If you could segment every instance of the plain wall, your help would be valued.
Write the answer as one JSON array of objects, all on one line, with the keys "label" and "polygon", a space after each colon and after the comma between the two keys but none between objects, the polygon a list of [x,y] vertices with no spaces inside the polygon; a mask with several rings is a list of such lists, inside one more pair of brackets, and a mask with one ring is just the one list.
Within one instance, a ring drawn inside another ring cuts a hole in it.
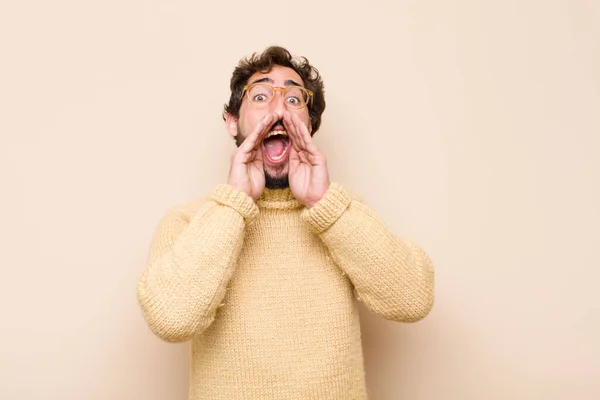
[{"label": "plain wall", "polygon": [[225,181],[233,142],[225,131],[220,112],[229,95],[230,74],[239,59],[275,43],[309,59],[323,74],[328,104],[315,142],[328,159],[331,177],[365,199],[397,234],[410,238],[425,248],[436,265],[436,303],[429,316],[417,324],[393,324],[363,310],[363,338],[371,399],[600,399],[599,249],[600,245],[600,1],[439,1],[299,2],[95,1],[1,1],[0,6],[0,268],[0,399],[187,399],[189,345],[161,343],[146,327],[134,291],[143,270],[151,237],[163,213],[171,206],[205,196],[216,185]]}]

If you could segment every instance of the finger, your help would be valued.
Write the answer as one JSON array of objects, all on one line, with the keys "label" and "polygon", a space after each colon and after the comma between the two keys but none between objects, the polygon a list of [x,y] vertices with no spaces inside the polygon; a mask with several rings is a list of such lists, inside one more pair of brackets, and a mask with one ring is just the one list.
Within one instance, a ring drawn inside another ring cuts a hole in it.
[{"label": "finger", "polygon": [[296,156],[299,163],[308,163],[308,156],[309,154],[305,148],[303,143],[296,131],[295,133],[294,142],[296,143],[295,147],[291,148],[294,150]]},{"label": "finger", "polygon": [[309,154],[308,156],[310,164],[315,166],[320,165],[326,165],[326,160],[321,154],[317,155],[315,155]]},{"label": "finger", "polygon": [[304,144],[307,149],[310,144],[312,144],[312,139],[305,124],[300,119],[298,116],[294,116],[293,121],[297,132]]},{"label": "finger", "polygon": [[297,115],[293,115],[293,122],[295,126],[295,129],[299,137],[303,144],[303,147],[310,153],[314,155],[318,155],[318,150],[316,146],[313,142],[307,127],[300,119]]},{"label": "finger", "polygon": [[300,134],[299,128],[304,125],[297,116],[293,116],[289,115],[292,123],[292,130],[294,133],[294,140],[296,144],[298,152],[298,158],[301,163],[312,165],[310,161],[310,155],[307,149],[305,141]]},{"label": "finger", "polygon": [[245,152],[250,152],[256,148],[262,138],[267,132],[273,120],[273,114],[266,114],[259,122],[252,133],[245,139],[241,146]]},{"label": "finger", "polygon": [[297,165],[300,161],[300,157],[298,151],[294,148],[292,147],[290,150],[290,158],[289,158],[291,166]]},{"label": "finger", "polygon": [[276,116],[273,114],[266,114],[264,118],[258,123],[253,132],[254,136],[252,141],[252,145],[251,149],[255,149],[259,147],[261,142],[269,131],[269,129],[275,121]]},{"label": "finger", "polygon": [[286,111],[283,115],[283,122],[293,147],[296,151],[300,152],[301,150],[300,144],[302,142],[296,132],[295,127],[291,118],[291,115]]},{"label": "finger", "polygon": [[292,117],[290,117],[291,119],[292,125],[292,129],[294,133],[294,139],[300,153],[306,153],[307,149],[304,141],[301,136],[299,130],[298,132],[297,126],[293,121]]}]

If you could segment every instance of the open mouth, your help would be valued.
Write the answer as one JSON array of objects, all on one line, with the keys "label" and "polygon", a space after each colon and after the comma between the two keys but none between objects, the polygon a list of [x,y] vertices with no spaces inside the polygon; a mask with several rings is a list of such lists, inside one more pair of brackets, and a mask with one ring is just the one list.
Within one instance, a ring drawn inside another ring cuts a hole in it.
[{"label": "open mouth", "polygon": [[270,163],[277,164],[285,162],[287,158],[290,143],[288,135],[284,128],[276,126],[272,131],[268,133],[262,143],[264,154]]}]

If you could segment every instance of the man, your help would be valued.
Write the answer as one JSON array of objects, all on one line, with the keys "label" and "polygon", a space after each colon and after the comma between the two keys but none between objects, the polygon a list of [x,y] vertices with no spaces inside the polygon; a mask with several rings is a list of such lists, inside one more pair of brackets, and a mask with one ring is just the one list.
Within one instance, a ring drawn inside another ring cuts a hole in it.
[{"label": "man", "polygon": [[283,48],[271,47],[240,62],[231,79],[231,98],[225,109],[225,127],[239,145],[231,155],[228,182],[217,186],[207,198],[174,208],[165,215],[152,241],[147,267],[138,283],[138,297],[147,322],[154,333],[168,342],[192,341],[190,399],[365,399],[366,392],[358,310],[354,290],[370,310],[388,319],[407,322],[421,320],[433,305],[433,266],[424,251],[410,241],[396,237],[366,205],[354,198],[340,185],[330,181],[325,157],[310,138],[319,128],[325,106],[322,79],[305,58],[295,59]]}]

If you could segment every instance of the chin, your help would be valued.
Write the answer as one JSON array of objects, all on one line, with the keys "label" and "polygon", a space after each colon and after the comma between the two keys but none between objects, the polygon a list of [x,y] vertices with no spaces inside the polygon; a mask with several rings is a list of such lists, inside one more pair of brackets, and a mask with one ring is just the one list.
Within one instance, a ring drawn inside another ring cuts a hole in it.
[{"label": "chin", "polygon": [[272,168],[265,167],[265,187],[271,189],[283,189],[289,187],[288,174],[287,164],[282,166],[279,168]]},{"label": "chin", "polygon": [[288,175],[289,169],[287,161],[286,163],[279,165],[274,166],[272,165],[265,164],[264,167],[265,173],[270,176],[277,179],[281,178]]}]

